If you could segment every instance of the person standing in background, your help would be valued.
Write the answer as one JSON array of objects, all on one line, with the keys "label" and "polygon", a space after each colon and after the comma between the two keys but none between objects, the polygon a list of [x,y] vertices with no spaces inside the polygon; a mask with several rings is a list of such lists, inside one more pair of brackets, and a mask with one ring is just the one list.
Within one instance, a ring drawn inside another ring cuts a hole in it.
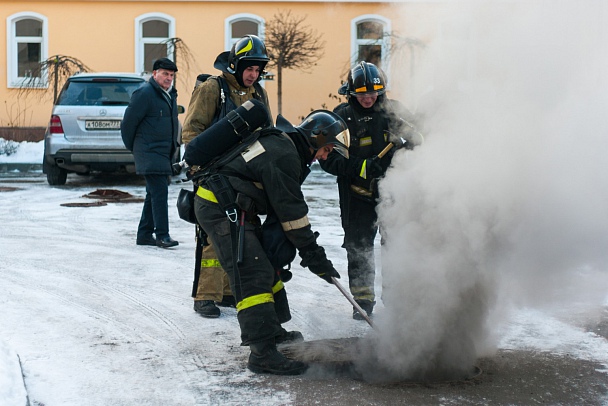
[{"label": "person standing in background", "polygon": [[153,63],[152,78],[133,93],[121,124],[121,133],[124,144],[134,154],[136,173],[144,176],[146,183],[146,195],[137,232],[136,244],[154,246],[163,248],[176,247],[179,243],[171,238],[169,232],[168,207],[168,185],[172,174],[171,159],[179,148],[179,129],[177,99],[177,92],[173,86],[173,80],[178,69],[174,62],[167,58],[160,58]]}]

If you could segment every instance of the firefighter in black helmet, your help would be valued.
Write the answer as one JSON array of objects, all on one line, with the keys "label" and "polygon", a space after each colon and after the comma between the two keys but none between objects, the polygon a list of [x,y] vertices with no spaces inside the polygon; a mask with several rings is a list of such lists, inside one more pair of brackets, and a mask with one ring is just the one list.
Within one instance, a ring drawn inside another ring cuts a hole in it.
[{"label": "firefighter in black helmet", "polygon": [[[279,115],[276,126],[254,132],[253,141],[234,153],[195,182],[199,186],[195,199],[195,210],[197,219],[209,236],[217,251],[219,261],[228,274],[236,299],[237,317],[240,325],[242,345],[250,346],[249,369],[255,372],[291,375],[303,373],[307,367],[304,363],[287,359],[276,348],[277,343],[302,340],[302,334],[296,331],[287,331],[280,325],[291,319],[284,283],[268,253],[259,215],[276,216],[280,225],[279,230],[303,259],[300,264],[331,284],[331,277],[340,277],[322,247],[318,245],[307,216],[308,208],[300,186],[310,171],[309,167],[313,161],[324,159],[331,153],[347,154],[349,139],[348,128],[339,116],[329,111],[314,111],[296,128]],[[227,215],[223,196],[234,196],[239,220],[235,224]],[[215,131],[213,125],[208,131]]]},{"label": "firefighter in black helmet", "polygon": [[[237,41],[232,47],[229,53],[227,71],[235,76],[241,86],[248,87],[247,85],[243,83],[243,73],[246,68],[250,66],[259,66],[262,73],[269,60],[265,45],[261,39],[254,35],[247,35]],[[261,78],[260,74],[256,80],[258,82]]]},{"label": "firefighter in black helmet", "polygon": [[[267,92],[259,83],[265,67],[269,60],[263,40],[254,35],[246,35],[235,42],[231,50],[222,52],[217,56],[214,67],[223,73],[217,76],[198,75],[206,80],[197,84],[191,98],[183,126],[182,139],[186,145],[195,137],[206,130],[215,122],[221,119],[229,112],[239,107],[248,100],[255,99],[263,102],[269,112],[268,125],[272,124]],[[197,226],[195,280],[193,289],[194,309],[198,314],[206,318],[218,318],[221,313],[219,306],[234,306],[234,299],[229,284],[228,277],[219,265],[213,245],[209,244],[202,231]]]},{"label": "firefighter in black helmet", "polygon": [[[350,157],[346,160],[341,154],[331,153],[325,161],[320,161],[321,167],[327,172],[337,176],[344,241],[343,247],[347,252],[349,284],[351,293],[356,301],[367,314],[371,316],[376,301],[374,287],[375,272],[374,241],[378,231],[376,208],[378,196],[377,183],[389,167],[395,148],[381,158],[377,156],[391,141],[398,147],[412,147],[414,139],[410,134],[414,130],[409,123],[414,117],[400,102],[386,98],[386,80],[382,71],[372,63],[361,62],[350,70],[346,83],[339,89],[339,93],[347,96],[348,102],[340,104],[333,111],[344,119],[350,131],[351,143],[349,150]],[[353,309],[353,319],[364,320],[363,316]]]}]

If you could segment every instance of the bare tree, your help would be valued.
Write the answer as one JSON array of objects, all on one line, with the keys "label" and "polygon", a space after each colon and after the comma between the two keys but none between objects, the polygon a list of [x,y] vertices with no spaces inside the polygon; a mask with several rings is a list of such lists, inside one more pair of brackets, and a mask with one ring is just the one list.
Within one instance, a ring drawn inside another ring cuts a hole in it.
[{"label": "bare tree", "polygon": [[[56,102],[59,91],[67,79],[74,74],[80,72],[91,72],[90,68],[77,58],[63,55],[54,55],[45,60],[40,62],[36,68],[32,72],[30,76],[22,81],[19,88],[19,93],[30,93],[43,87],[44,82],[43,78],[47,77],[50,84],[47,90],[52,90],[53,94],[53,103]],[[47,92],[43,92],[40,97],[44,97]]]},{"label": "bare tree", "polygon": [[265,42],[270,59],[269,65],[276,67],[278,109],[278,113],[282,113],[282,75],[283,69],[298,69],[302,71],[308,71],[322,58],[325,41],[321,41],[322,35],[303,23],[307,16],[293,16],[290,11],[280,11],[266,24],[265,37]]},{"label": "bare tree", "polygon": [[414,76],[415,74],[416,57],[427,46],[420,39],[412,37],[403,37],[396,33],[392,32],[385,35],[385,36],[389,44],[389,51],[392,56],[402,60],[407,57],[410,62],[410,76]]}]

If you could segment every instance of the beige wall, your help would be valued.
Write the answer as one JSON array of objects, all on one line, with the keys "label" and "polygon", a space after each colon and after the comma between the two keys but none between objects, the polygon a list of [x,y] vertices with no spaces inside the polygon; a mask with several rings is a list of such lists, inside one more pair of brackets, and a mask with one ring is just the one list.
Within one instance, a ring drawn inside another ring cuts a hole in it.
[{"label": "beige wall", "polygon": [[[16,111],[26,111],[19,119],[22,125],[45,126],[51,109],[51,98],[18,98],[16,89],[7,89],[6,58],[6,18],[14,13],[26,11],[40,13],[48,18],[48,55],[62,54],[77,57],[95,71],[134,71],[135,18],[145,13],[158,12],[167,14],[175,18],[176,36],[185,42],[193,53],[195,63],[188,72],[181,64],[178,81],[179,103],[187,107],[195,76],[201,72],[218,73],[212,66],[217,54],[224,50],[224,20],[233,14],[248,13],[257,15],[269,21],[278,10],[291,10],[294,15],[308,15],[305,24],[323,34],[326,43],[324,57],[310,73],[284,70],[283,87],[283,116],[296,123],[311,110],[323,107],[332,108],[338,103],[328,95],[335,94],[348,69],[351,52],[351,19],[366,14],[376,14],[392,20],[392,29],[402,34],[419,21],[416,17],[425,14],[433,6],[419,2],[398,4],[394,3],[345,2],[341,3],[311,2],[270,2],[126,1],[1,1],[0,10],[3,38],[0,42],[0,127],[15,120]],[[266,82],[274,115],[277,114],[277,82]],[[399,66],[392,69],[395,84],[403,87],[408,75],[401,75]],[[407,15],[414,16],[414,20],[408,20]],[[433,32],[422,34],[432,36]]]}]

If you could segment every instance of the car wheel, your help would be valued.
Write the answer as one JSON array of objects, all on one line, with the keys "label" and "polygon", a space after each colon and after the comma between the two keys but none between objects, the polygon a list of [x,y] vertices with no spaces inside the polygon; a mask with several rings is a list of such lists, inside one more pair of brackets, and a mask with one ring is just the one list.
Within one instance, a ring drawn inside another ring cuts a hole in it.
[{"label": "car wheel", "polygon": [[47,180],[49,185],[65,185],[67,178],[67,171],[64,169],[57,166],[51,164],[45,163],[45,171],[47,175]]}]

